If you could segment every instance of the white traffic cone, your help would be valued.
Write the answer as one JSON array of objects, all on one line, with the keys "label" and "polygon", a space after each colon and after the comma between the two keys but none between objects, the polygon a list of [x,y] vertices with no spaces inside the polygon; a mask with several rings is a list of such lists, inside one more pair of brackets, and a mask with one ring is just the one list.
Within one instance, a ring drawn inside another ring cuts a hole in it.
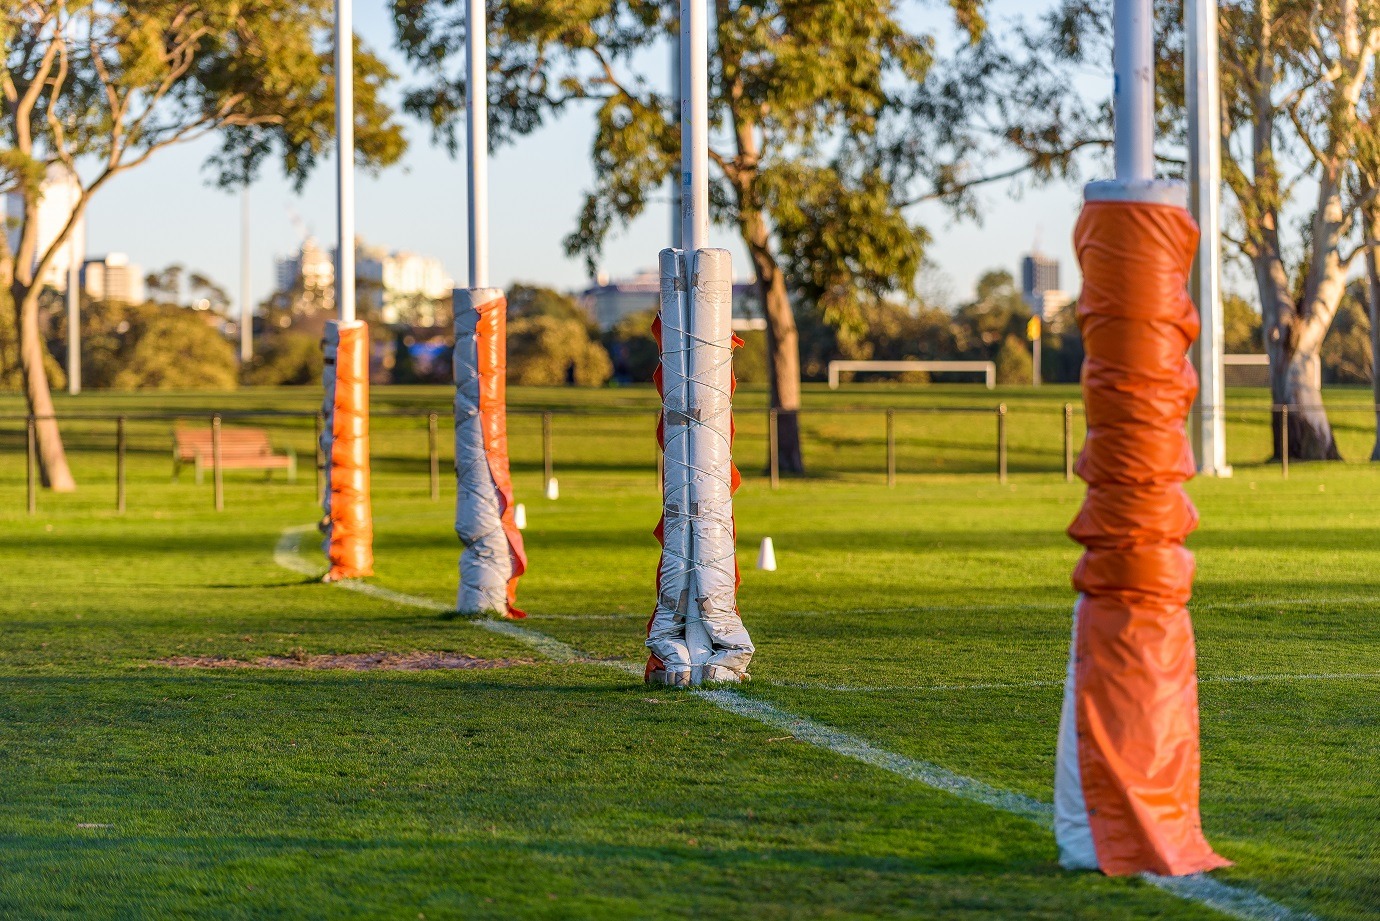
[{"label": "white traffic cone", "polygon": [[518,503],[515,508],[514,513],[514,520],[516,527],[520,530],[526,529],[527,523],[527,516],[524,504]]},{"label": "white traffic cone", "polygon": [[757,563],[757,569],[770,572],[776,571],[777,567],[773,541],[771,537],[764,537],[761,543]]},{"label": "white traffic cone", "polygon": [[557,500],[559,497],[559,491],[558,480],[554,476],[547,481],[545,493],[546,500]]}]

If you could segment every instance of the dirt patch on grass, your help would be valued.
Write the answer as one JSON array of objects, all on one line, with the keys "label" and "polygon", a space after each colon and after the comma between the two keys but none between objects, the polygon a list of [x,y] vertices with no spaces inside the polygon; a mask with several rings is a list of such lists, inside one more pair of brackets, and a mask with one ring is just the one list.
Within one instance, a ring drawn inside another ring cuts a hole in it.
[{"label": "dirt patch on grass", "polygon": [[481,670],[536,664],[533,659],[487,659],[446,652],[418,651],[403,653],[382,652],[333,655],[312,655],[295,651],[287,656],[263,656],[250,660],[221,656],[177,656],[156,660],[155,664],[175,668],[195,668],[199,669],[240,668],[330,670],[370,671]]}]

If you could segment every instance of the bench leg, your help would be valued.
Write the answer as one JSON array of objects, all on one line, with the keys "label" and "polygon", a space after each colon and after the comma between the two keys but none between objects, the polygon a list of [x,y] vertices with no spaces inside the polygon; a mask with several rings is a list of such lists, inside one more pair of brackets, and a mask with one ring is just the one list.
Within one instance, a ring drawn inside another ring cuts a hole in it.
[{"label": "bench leg", "polygon": [[202,485],[204,480],[204,474],[203,465],[199,455],[194,461],[195,479],[196,485]]},{"label": "bench leg", "polygon": [[295,452],[289,455],[289,464],[287,468],[287,476],[289,484],[295,484],[297,479],[297,458]]}]

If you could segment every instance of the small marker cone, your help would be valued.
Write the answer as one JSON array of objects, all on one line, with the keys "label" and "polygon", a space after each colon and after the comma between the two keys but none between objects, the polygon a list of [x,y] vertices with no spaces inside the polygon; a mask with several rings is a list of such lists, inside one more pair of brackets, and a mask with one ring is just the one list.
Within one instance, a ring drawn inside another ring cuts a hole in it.
[{"label": "small marker cone", "polygon": [[516,527],[520,530],[525,529],[527,525],[527,516],[524,504],[519,503],[515,506],[514,513],[514,520]]},{"label": "small marker cone", "polygon": [[557,500],[559,497],[559,488],[558,481],[554,476],[547,481],[545,493],[545,498],[549,500]]},{"label": "small marker cone", "polygon": [[770,572],[776,571],[777,567],[773,541],[771,537],[764,537],[761,543],[757,563],[757,569]]}]

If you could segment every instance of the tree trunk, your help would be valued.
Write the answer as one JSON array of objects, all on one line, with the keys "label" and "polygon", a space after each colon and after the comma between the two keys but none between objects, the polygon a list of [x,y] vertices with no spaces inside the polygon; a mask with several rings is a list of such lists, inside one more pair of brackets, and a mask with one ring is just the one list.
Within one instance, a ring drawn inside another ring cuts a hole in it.
[{"label": "tree trunk", "polygon": [[75,492],[76,484],[69,467],[55,413],[43,356],[45,347],[39,332],[37,292],[35,288],[17,283],[11,288],[20,338],[20,359],[29,413],[36,417],[36,435],[42,484],[56,492]]},{"label": "tree trunk", "polygon": [[1272,429],[1275,461],[1283,458],[1283,422],[1285,414],[1280,407],[1287,406],[1289,459],[1308,460],[1341,460],[1322,400],[1320,348],[1314,349],[1295,349],[1281,355],[1271,366],[1272,399],[1275,406]]},{"label": "tree trunk", "polygon": [[[1370,324],[1372,391],[1376,417],[1376,438],[1370,458],[1371,462],[1380,461],[1380,260],[1374,244],[1366,247],[1366,256],[1368,308]],[[1373,205],[1366,207],[1368,239],[1380,241],[1380,208]]]},{"label": "tree trunk", "polygon": [[753,261],[767,326],[767,341],[770,405],[778,413],[777,463],[780,472],[799,475],[805,473],[799,418],[801,403],[801,379],[798,332],[783,274],[770,249],[770,237],[765,220],[759,211],[743,215],[741,230]]}]

